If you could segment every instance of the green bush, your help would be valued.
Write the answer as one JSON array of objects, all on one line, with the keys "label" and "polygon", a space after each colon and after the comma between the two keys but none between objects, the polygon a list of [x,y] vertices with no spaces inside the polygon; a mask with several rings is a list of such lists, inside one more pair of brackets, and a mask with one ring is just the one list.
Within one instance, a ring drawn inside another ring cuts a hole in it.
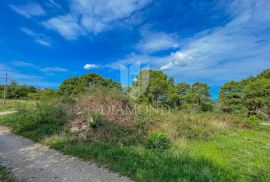
[{"label": "green bush", "polygon": [[73,118],[72,112],[69,112],[68,105],[59,104],[51,102],[53,103],[43,103],[39,104],[35,110],[24,109],[18,110],[20,111],[9,116],[5,117],[5,121],[2,123],[7,123],[12,126],[12,127],[15,132],[34,139],[38,141],[48,136],[61,132],[65,128],[65,124]]},{"label": "green bush", "polygon": [[262,121],[255,115],[251,116],[250,116],[246,122],[246,124],[250,125],[251,126],[256,126],[257,125]]},{"label": "green bush", "polygon": [[148,148],[151,149],[162,150],[166,150],[170,148],[171,147],[171,143],[167,134],[163,132],[159,132],[158,131],[151,133],[148,138],[147,143]]},{"label": "green bush", "polygon": [[99,113],[95,113],[91,115],[89,119],[90,126],[93,128],[96,128],[102,125],[104,121],[104,117]]},{"label": "green bush", "polygon": [[72,113],[68,112],[68,105],[61,104],[47,103],[42,103],[44,104],[39,105],[35,113],[35,119],[41,123],[57,124],[62,125],[64,124],[72,118]]}]

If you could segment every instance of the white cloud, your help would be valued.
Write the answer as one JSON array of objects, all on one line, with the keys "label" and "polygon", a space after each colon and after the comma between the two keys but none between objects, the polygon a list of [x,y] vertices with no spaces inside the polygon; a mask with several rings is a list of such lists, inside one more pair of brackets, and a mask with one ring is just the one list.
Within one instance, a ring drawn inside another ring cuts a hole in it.
[{"label": "white cloud", "polygon": [[165,70],[170,69],[173,65],[173,63],[172,62],[165,64],[165,65],[160,67],[161,70]]},{"label": "white cloud", "polygon": [[178,43],[178,39],[176,35],[172,34],[168,34],[164,32],[152,32],[147,30],[143,30],[141,34],[142,38],[136,47],[142,52],[152,53],[153,52],[171,49],[175,49],[177,48],[181,45]]},{"label": "white cloud", "polygon": [[57,31],[58,33],[68,40],[73,40],[83,33],[83,30],[79,24],[77,17],[69,15],[65,15],[67,16],[60,16],[52,18],[45,22],[43,22],[43,25],[49,29]]},{"label": "white cloud", "polygon": [[47,6],[48,5],[51,7],[55,7],[61,9],[62,9],[61,5],[57,3],[53,0],[48,0]]},{"label": "white cloud", "polygon": [[[184,43],[181,47],[169,54],[164,56],[153,56],[145,54],[134,55],[134,54],[128,56],[124,59],[109,65],[114,68],[122,64],[126,65],[140,62],[143,64],[150,64],[152,69],[161,69],[171,76],[175,76],[176,81],[206,81],[213,85],[220,85],[226,81],[242,79],[248,76],[256,74],[265,69],[270,68],[270,30],[270,3],[266,0],[255,1],[235,0],[234,3],[226,10],[231,14],[232,20],[222,27],[216,27],[197,34],[196,36],[182,40]],[[241,4],[241,6],[235,9],[231,7]]]},{"label": "white cloud", "polygon": [[47,73],[62,72],[68,72],[69,70],[65,68],[59,67],[43,67],[37,66],[31,63],[22,61],[13,61],[12,64],[18,67],[27,67],[35,69],[39,71]]},{"label": "white cloud", "polygon": [[28,3],[28,4],[20,6],[10,5],[11,8],[17,13],[25,17],[30,18],[33,16],[41,16],[46,14],[46,12],[41,5],[40,5],[36,3]]},{"label": "white cloud", "polygon": [[27,62],[21,61],[13,61],[12,64],[19,67],[30,67],[35,68],[37,67],[33,64]]},{"label": "white cloud", "polygon": [[47,67],[39,69],[44,72],[68,72],[68,69],[60,67]]},{"label": "white cloud", "polygon": [[163,58],[164,63],[165,62],[172,61],[168,63],[167,63],[159,68],[162,70],[167,70],[171,69],[175,66],[180,67],[184,67],[188,65],[194,58],[185,53],[181,52],[182,51],[179,51],[175,52],[170,54],[172,55]]},{"label": "white cloud", "polygon": [[69,13],[63,16],[58,16],[54,17],[42,23],[48,28],[57,31],[59,34],[68,40],[73,40],[82,35],[92,34],[96,34],[104,31],[113,27],[115,23],[121,22],[121,20],[130,18],[134,13],[140,10],[150,3],[151,0],[97,0],[71,0],[70,11]]},{"label": "white cloud", "polygon": [[34,38],[35,41],[40,44],[44,46],[50,47],[51,45],[49,41],[50,37],[49,39],[46,35],[42,34],[36,33],[29,29],[24,27],[22,27],[21,30],[23,32],[29,36],[33,38]]},{"label": "white cloud", "polygon": [[94,64],[86,64],[85,66],[84,64],[84,69],[88,70],[93,69],[94,69],[98,68],[98,65]]}]

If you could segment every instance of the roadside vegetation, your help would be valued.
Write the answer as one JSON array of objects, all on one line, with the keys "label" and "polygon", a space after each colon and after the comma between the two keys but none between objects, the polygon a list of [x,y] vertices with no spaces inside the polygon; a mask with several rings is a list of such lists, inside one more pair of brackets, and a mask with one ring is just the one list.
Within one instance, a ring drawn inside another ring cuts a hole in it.
[{"label": "roadside vegetation", "polygon": [[[96,74],[90,74],[77,78],[72,78],[63,82],[58,91],[54,91],[53,96],[36,102],[35,107],[18,107],[17,113],[0,117],[0,123],[13,129],[13,132],[49,146],[66,154],[76,156],[86,160],[93,161],[115,171],[127,176],[136,181],[270,181],[270,160],[269,156],[270,148],[270,127],[259,124],[263,122],[269,122],[270,69],[255,77],[249,78],[239,82],[229,82],[222,87],[218,103],[212,102],[207,84],[198,82],[191,85],[186,83],[174,84],[174,80],[160,71],[148,70],[141,72],[132,86],[127,88],[123,91],[118,83],[103,78]],[[146,85],[145,80],[150,80]]]},{"label": "roadside vegetation", "polygon": [[12,175],[3,167],[2,166],[0,163],[0,181],[3,182],[15,182],[16,181]]}]

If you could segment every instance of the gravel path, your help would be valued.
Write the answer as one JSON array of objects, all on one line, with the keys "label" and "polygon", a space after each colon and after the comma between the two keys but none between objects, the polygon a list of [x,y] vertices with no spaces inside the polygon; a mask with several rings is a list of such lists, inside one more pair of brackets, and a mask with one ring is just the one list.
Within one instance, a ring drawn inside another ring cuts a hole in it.
[{"label": "gravel path", "polygon": [[88,163],[76,158],[64,155],[54,150],[48,148],[39,144],[36,144],[29,140],[19,136],[12,134],[8,128],[0,126],[0,159],[5,167],[11,169],[12,173],[19,181],[40,182],[108,182],[126,182],[131,180],[125,177],[120,177],[118,174],[109,172],[108,170],[100,168],[93,164]]}]

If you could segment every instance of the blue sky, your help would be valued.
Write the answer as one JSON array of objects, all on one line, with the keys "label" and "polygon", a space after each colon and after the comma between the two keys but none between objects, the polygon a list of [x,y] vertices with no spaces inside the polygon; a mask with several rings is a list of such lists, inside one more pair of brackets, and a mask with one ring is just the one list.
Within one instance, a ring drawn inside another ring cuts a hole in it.
[{"label": "blue sky", "polygon": [[228,80],[238,80],[258,73],[270,67],[270,0],[174,0],[74,0],[25,0],[0,1],[0,74],[8,72],[11,79],[17,80],[19,83],[28,84],[43,88],[56,88],[63,80],[72,76],[77,76],[91,72],[99,73],[106,77],[119,81],[120,77],[119,67],[137,64],[146,65],[153,69],[162,70],[169,75],[174,77],[176,82],[185,82],[192,83],[196,81],[206,82],[212,87],[211,92],[216,97],[218,88]]}]

